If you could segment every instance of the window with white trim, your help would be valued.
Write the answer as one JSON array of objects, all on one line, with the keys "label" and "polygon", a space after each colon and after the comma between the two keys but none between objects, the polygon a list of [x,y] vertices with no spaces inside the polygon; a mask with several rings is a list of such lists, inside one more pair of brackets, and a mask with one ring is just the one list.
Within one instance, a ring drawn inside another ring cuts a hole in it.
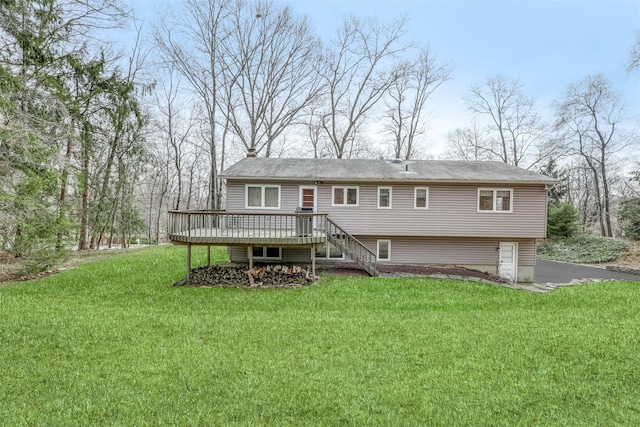
[{"label": "window with white trim", "polygon": [[280,185],[264,185],[246,184],[246,193],[245,208],[250,209],[280,209]]},{"label": "window with white trim", "polygon": [[253,247],[252,253],[254,259],[275,259],[280,260],[282,257],[282,249],[279,247]]},{"label": "window with white trim", "polygon": [[392,187],[378,187],[378,209],[392,209]]},{"label": "window with white trim", "polygon": [[332,206],[358,206],[359,202],[359,187],[351,187],[333,186]]},{"label": "window with white trim", "polygon": [[315,257],[322,259],[345,259],[344,255],[340,249],[329,242],[326,242],[326,245],[316,245],[315,252]]},{"label": "window with white trim", "polygon": [[415,187],[414,192],[414,209],[429,209],[429,187]]},{"label": "window with white trim", "polygon": [[391,240],[377,240],[377,261],[391,261]]},{"label": "window with white trim", "polygon": [[508,213],[513,212],[513,189],[495,188],[478,188],[478,212],[497,212]]}]

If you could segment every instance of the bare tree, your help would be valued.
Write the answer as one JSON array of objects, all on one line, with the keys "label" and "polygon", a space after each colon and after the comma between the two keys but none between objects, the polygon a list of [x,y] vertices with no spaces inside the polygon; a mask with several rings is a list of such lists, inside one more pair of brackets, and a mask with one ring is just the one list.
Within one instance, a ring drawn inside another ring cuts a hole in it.
[{"label": "bare tree", "polygon": [[177,182],[177,187],[172,208],[177,210],[180,209],[183,193],[183,172],[188,149],[187,144],[195,124],[195,119],[192,114],[185,114],[184,110],[181,106],[181,100],[178,99],[181,88],[179,78],[176,74],[169,64],[166,75],[160,81],[158,89],[156,92],[156,97],[159,120],[158,126],[161,137],[167,145],[167,151],[171,156],[174,172]]},{"label": "bare tree", "polygon": [[226,25],[229,36],[222,43],[224,67],[223,71],[225,96],[220,98],[220,108],[233,134],[237,136],[247,150],[252,150],[270,157],[274,143],[301,115],[304,109],[316,100],[320,92],[320,82],[317,71],[320,59],[320,43],[314,36],[306,20],[296,18],[288,7],[278,8],[268,1],[260,1],[236,9]]},{"label": "bare tree", "polygon": [[393,71],[393,59],[409,47],[400,42],[406,20],[401,20],[389,25],[383,25],[376,21],[371,20],[364,22],[353,16],[346,18],[332,43],[332,49],[327,52],[325,65],[321,73],[328,92],[326,104],[329,106],[322,119],[322,126],[331,144],[336,158],[350,157],[356,144],[361,127],[372,111],[398,77]]},{"label": "bare tree", "polygon": [[485,149],[489,144],[486,133],[478,124],[474,119],[472,123],[469,127],[461,128],[457,128],[447,134],[447,140],[449,148],[446,157],[457,160],[476,161],[485,161],[490,160],[494,157],[492,153]]},{"label": "bare tree", "polygon": [[437,64],[435,56],[427,49],[423,48],[416,60],[411,62],[407,61],[400,64],[396,70],[397,77],[392,83],[389,89],[389,97],[387,117],[389,121],[387,128],[393,137],[393,147],[395,158],[412,159],[417,151],[416,137],[424,133],[425,129],[424,116],[425,104],[434,91],[443,83],[449,79],[452,69],[449,64],[441,65]]},{"label": "bare tree", "polygon": [[618,94],[613,91],[609,83],[601,74],[589,76],[580,82],[570,86],[561,102],[556,103],[556,129],[561,132],[565,150],[582,158],[592,176],[595,195],[595,203],[601,235],[612,236],[610,205],[611,201],[610,182],[613,171],[609,169],[613,162],[615,154],[626,148],[631,142],[630,135],[620,132],[624,119],[624,107]]},{"label": "bare tree", "polygon": [[[139,94],[146,89],[136,76],[144,64],[145,56],[141,54],[141,47],[136,43],[128,60],[127,68],[121,71],[117,68],[107,77],[97,82],[104,91],[104,95],[98,100],[100,109],[92,124],[95,136],[92,142],[98,144],[93,148],[91,169],[94,173],[90,180],[93,196],[89,226],[91,234],[90,248],[93,249],[99,246],[110,225],[115,224],[116,213],[120,216],[120,224],[124,224],[127,229],[120,237],[128,235],[136,212],[130,207],[132,198],[128,197],[139,176],[138,166],[144,156],[144,148],[142,144],[144,136],[142,130],[146,126],[147,117],[141,110]],[[123,211],[127,210],[125,222]]]},{"label": "bare tree", "polygon": [[330,150],[327,146],[322,125],[322,117],[317,108],[312,107],[306,116],[307,122],[306,121],[307,135],[313,151],[313,158],[321,158],[326,157],[326,155]]},{"label": "bare tree", "polygon": [[216,103],[220,94],[219,86],[221,69],[220,45],[228,35],[223,24],[241,4],[233,0],[183,0],[186,12],[170,20],[163,20],[154,31],[154,40],[165,61],[171,63],[190,85],[191,90],[199,99],[204,107],[207,131],[202,133],[208,140],[210,160],[209,187],[209,208],[218,210],[222,196],[218,175],[218,170],[224,167],[224,163],[218,161],[219,152],[224,153],[224,148],[218,140],[218,111]]},{"label": "bare tree", "polygon": [[525,96],[522,91],[522,85],[518,80],[510,79],[502,75],[494,75],[486,79],[482,85],[472,86],[470,95],[466,99],[466,103],[469,109],[481,116],[488,117],[490,123],[488,127],[489,133],[487,144],[480,148],[504,163],[530,168],[546,158],[537,154],[537,150],[544,140],[544,126],[542,120],[535,110],[533,100]]},{"label": "bare tree", "polygon": [[636,69],[640,68],[640,31],[636,35],[636,39],[635,43],[632,48],[630,53],[630,57],[627,68],[627,71],[630,72]]},{"label": "bare tree", "polygon": [[590,226],[598,222],[600,208],[598,199],[596,195],[596,188],[593,175],[589,167],[582,158],[578,157],[572,159],[567,168],[567,174],[566,178],[567,188],[566,197],[567,201],[579,209],[580,223],[585,230]]}]

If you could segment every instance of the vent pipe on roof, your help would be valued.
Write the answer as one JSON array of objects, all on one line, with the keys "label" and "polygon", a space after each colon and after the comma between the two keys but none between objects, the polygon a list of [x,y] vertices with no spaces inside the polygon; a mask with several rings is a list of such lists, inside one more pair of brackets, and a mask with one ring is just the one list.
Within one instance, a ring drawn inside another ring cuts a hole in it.
[{"label": "vent pipe on roof", "polygon": [[249,148],[247,152],[246,157],[253,157],[253,158],[257,157],[257,156],[255,148]]},{"label": "vent pipe on roof", "polygon": [[408,172],[409,170],[409,166],[407,163],[405,166],[405,171]]}]

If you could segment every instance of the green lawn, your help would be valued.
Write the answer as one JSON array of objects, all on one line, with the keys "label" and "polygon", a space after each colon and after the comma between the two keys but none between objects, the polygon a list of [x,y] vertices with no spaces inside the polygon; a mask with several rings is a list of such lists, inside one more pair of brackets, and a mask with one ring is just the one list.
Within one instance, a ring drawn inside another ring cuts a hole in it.
[{"label": "green lawn", "polygon": [[[174,288],[170,284],[184,277],[185,248],[164,247],[134,251],[125,255],[94,262],[55,276],[0,288],[0,425],[123,425],[331,425],[640,425],[640,283],[604,283],[565,288],[543,295],[482,284],[428,280],[325,277],[315,285],[296,290],[265,290]],[[195,265],[204,263],[205,251],[195,251]],[[224,259],[224,251],[214,251],[217,260]]]}]

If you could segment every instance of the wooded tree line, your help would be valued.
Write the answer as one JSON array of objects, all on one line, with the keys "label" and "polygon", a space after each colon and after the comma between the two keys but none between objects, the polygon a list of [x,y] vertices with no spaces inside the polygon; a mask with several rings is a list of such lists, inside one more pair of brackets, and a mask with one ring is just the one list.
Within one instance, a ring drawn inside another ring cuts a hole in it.
[{"label": "wooded tree line", "polygon": [[[327,41],[315,34],[307,19],[293,10],[267,1],[219,0],[183,0],[178,13],[166,13],[132,44],[119,51],[99,36],[134,22],[129,12],[114,0],[0,0],[0,242],[2,250],[48,262],[68,248],[89,249],[115,241],[127,245],[133,237],[155,242],[162,238],[167,209],[223,208],[225,190],[218,177],[221,170],[250,151],[260,156],[331,157],[336,158],[373,157],[420,159],[430,157],[423,139],[428,127],[429,100],[435,91],[454,75],[451,65],[437,58],[429,48],[407,38],[405,19],[386,22],[347,15]],[[603,75],[593,75],[571,85],[552,107],[543,111],[526,94],[520,80],[496,74],[471,87],[465,101],[474,118],[470,124],[450,131],[445,157],[472,160],[495,160],[546,173],[564,180],[552,190],[554,202],[568,201],[578,208],[585,228],[595,224],[602,236],[614,234],[617,204],[626,198],[635,198],[636,184],[616,166],[637,140],[637,124],[628,122],[622,99]],[[638,69],[639,41],[630,51],[629,73]]]},{"label": "wooded tree line", "polygon": [[0,9],[0,121],[0,241],[2,249],[47,266],[63,255],[65,250],[74,245],[79,249],[94,249],[103,241],[115,238],[123,242],[144,227],[136,205],[136,189],[145,158],[144,134],[146,122],[139,100],[141,87],[137,77],[141,64],[140,52],[134,51],[127,61],[123,61],[106,46],[90,36],[125,23],[126,12],[116,4],[101,0],[74,1],[36,0],[3,0]]}]

